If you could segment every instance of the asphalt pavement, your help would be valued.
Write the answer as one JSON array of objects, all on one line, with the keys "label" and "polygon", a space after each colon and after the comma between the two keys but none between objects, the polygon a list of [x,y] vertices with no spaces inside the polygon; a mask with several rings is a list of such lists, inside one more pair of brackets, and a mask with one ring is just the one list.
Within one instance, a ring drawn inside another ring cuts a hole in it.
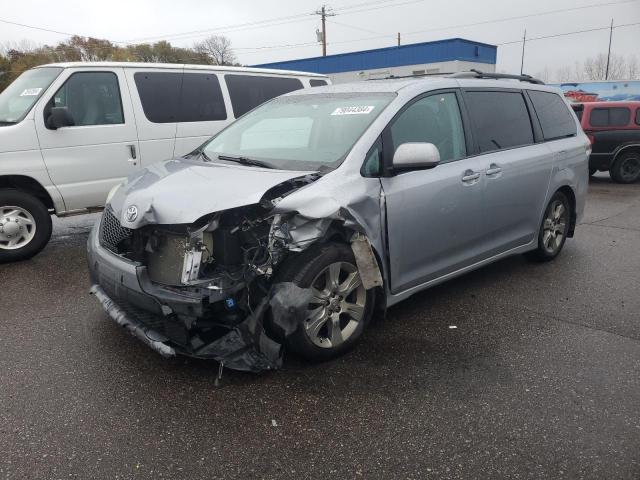
[{"label": "asphalt pavement", "polygon": [[591,181],[586,217],[555,262],[535,265],[522,257],[510,258],[419,294],[389,310],[386,320],[374,323],[357,349],[330,364],[310,365],[287,356],[282,370],[258,375],[227,371],[216,388],[217,363],[179,358],[166,361],[116,326],[88,293],[89,282],[85,262],[85,241],[96,215],[56,220],[52,243],[33,260],[0,267],[0,479],[98,479],[161,478],[184,479],[315,478],[538,478],[639,479],[640,471],[640,184],[625,186],[611,183],[605,175]]}]

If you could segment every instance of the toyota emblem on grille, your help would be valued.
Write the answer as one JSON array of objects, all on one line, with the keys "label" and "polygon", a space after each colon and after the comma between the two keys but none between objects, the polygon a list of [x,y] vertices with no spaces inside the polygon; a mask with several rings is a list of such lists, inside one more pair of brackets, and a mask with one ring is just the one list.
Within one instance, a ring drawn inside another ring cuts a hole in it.
[{"label": "toyota emblem on grille", "polygon": [[126,220],[131,223],[135,221],[138,215],[138,211],[136,206],[134,205],[130,205],[132,206],[129,206],[126,212]]}]

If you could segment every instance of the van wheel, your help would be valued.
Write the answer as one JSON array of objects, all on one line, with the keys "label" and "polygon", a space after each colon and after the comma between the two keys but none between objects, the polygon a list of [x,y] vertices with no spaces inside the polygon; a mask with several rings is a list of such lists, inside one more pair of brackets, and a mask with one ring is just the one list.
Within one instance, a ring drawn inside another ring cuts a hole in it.
[{"label": "van wheel", "polygon": [[352,250],[348,245],[340,243],[330,243],[311,247],[301,254],[291,258],[281,269],[278,281],[290,281],[302,288],[312,288],[314,296],[308,306],[306,318],[301,319],[297,329],[285,339],[286,346],[303,358],[312,361],[322,361],[331,359],[343,354],[355,345],[361,336],[372,315],[375,297],[373,289],[366,290],[360,278]]},{"label": "van wheel", "polygon": [[640,179],[640,151],[628,151],[630,152],[625,152],[619,155],[614,162],[610,170],[610,176],[614,182],[626,184],[633,183]]},{"label": "van wheel", "polygon": [[30,258],[42,250],[49,240],[52,232],[52,223],[50,214],[44,204],[33,195],[14,189],[1,189],[0,194],[0,263],[12,262]]},{"label": "van wheel", "polygon": [[549,261],[555,258],[559,254],[563,247],[567,237],[571,216],[571,206],[565,194],[559,191],[552,197],[547,207],[542,221],[540,227],[538,237],[538,245],[536,249],[527,253],[527,256],[533,260],[540,261]]},{"label": "van wheel", "polygon": [[589,168],[589,176],[593,176],[598,170],[595,168]]}]

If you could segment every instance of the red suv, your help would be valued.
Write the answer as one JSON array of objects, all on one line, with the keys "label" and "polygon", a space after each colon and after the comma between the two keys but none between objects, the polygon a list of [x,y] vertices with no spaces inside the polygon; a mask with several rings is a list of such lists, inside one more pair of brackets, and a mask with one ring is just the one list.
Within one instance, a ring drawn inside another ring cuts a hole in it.
[{"label": "red suv", "polygon": [[609,171],[611,178],[617,183],[632,183],[640,179],[640,101],[622,101],[618,102],[599,102],[577,103],[572,105],[581,123],[583,129],[591,141],[592,151],[589,161],[590,174],[592,175],[597,171]]}]

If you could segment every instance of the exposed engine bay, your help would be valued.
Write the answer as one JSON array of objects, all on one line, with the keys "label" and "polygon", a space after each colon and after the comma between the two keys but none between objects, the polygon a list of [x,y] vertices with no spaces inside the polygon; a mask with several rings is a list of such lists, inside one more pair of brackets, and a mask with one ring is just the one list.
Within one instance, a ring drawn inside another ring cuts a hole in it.
[{"label": "exposed engine bay", "polygon": [[[214,358],[229,368],[250,371],[280,368],[282,360],[282,339],[266,333],[265,324],[277,329],[281,335],[288,335],[296,329],[301,315],[305,314],[312,291],[278,279],[279,268],[289,256],[298,254],[314,243],[334,236],[351,243],[366,288],[382,286],[382,277],[370,245],[362,233],[346,228],[333,218],[307,218],[296,212],[276,213],[274,207],[289,194],[317,180],[321,176],[314,173],[283,182],[268,190],[258,203],[229,209],[204,216],[191,224],[166,225],[148,224],[136,229],[124,228],[109,207],[105,210],[98,233],[100,245],[121,257],[138,265],[138,276],[144,292],[157,300],[156,313],[152,320],[134,305],[123,304],[121,291],[117,285],[111,289],[108,280],[97,281],[92,291],[113,319],[165,356],[181,353],[200,358]],[[117,304],[108,301],[116,294]]]}]

